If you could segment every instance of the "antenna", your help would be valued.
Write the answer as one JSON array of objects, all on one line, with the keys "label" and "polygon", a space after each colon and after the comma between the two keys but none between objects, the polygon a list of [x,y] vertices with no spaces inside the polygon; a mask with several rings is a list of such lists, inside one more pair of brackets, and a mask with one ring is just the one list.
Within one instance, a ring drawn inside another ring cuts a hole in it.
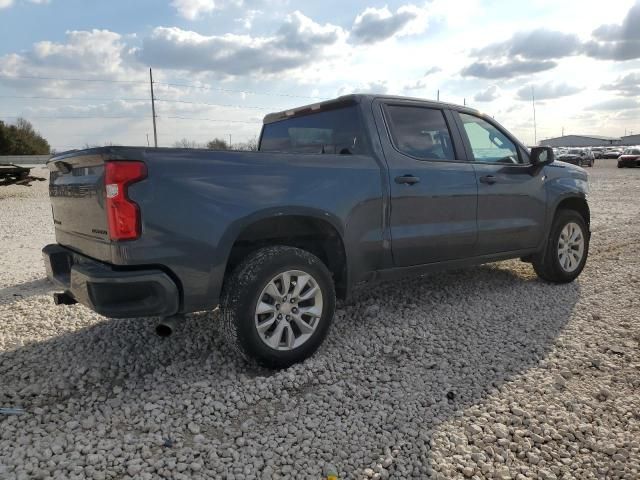
[{"label": "antenna", "polygon": [[537,133],[536,118],[535,101],[534,88],[532,84],[531,88],[532,98],[533,113],[534,131],[534,145],[537,145]]}]

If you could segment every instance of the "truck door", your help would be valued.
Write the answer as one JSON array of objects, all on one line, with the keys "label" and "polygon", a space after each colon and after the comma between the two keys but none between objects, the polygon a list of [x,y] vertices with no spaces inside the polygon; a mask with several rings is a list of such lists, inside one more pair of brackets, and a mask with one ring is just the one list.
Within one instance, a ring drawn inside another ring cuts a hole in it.
[{"label": "truck door", "polygon": [[462,133],[469,159],[473,160],[478,184],[478,242],[476,254],[481,255],[516,251],[536,247],[541,242],[546,218],[546,197],[544,169],[529,164],[528,155],[506,131],[489,118],[465,112],[452,112]]},{"label": "truck door", "polygon": [[374,114],[389,172],[391,205],[389,222],[391,233],[392,250],[395,267],[409,266],[456,259],[472,256],[477,239],[476,215],[477,203],[477,184],[472,163],[466,161],[464,151],[458,131],[450,112],[440,104],[423,102],[376,100],[373,104]]}]

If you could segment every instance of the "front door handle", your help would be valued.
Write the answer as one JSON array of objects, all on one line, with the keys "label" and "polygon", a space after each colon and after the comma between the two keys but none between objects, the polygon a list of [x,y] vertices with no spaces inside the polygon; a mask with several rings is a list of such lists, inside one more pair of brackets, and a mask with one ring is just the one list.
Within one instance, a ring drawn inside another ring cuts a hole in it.
[{"label": "front door handle", "polygon": [[495,176],[491,175],[488,175],[480,177],[479,181],[486,184],[491,185],[495,183],[496,183],[497,180]]},{"label": "front door handle", "polygon": [[398,184],[404,184],[413,185],[419,182],[420,182],[420,178],[409,174],[405,174],[407,175],[399,176],[395,177],[395,182]]}]

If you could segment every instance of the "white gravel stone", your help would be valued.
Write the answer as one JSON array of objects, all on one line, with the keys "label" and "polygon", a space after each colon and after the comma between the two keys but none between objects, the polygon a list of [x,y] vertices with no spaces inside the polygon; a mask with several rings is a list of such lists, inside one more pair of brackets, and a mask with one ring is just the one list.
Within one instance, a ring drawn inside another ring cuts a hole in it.
[{"label": "white gravel stone", "polygon": [[601,160],[590,170],[593,239],[588,263],[580,279],[569,285],[551,285],[537,280],[529,264],[513,261],[375,286],[342,303],[328,339],[315,356],[286,370],[273,372],[246,366],[220,338],[217,313],[191,314],[169,340],[155,337],[153,319],[108,320],[79,305],[54,307],[50,296],[54,289],[44,277],[40,248],[54,240],[46,185],[0,187],[0,406],[23,406],[27,415],[0,418],[0,479],[44,478],[109,480],[117,478],[234,479],[320,478],[331,469],[342,479],[475,478],[523,479],[544,478],[640,478],[640,425],[638,418],[640,382],[640,220],[640,170],[617,170],[612,162]]}]

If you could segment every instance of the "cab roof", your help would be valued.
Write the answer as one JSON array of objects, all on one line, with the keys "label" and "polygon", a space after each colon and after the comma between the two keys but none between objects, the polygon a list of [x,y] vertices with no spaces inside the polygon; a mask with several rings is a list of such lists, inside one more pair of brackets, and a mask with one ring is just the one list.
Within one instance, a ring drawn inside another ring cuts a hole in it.
[{"label": "cab roof", "polygon": [[482,113],[475,109],[465,106],[444,102],[419,98],[389,95],[367,94],[349,94],[332,99],[278,112],[269,113],[264,117],[263,122],[265,124],[271,123],[285,119],[308,114],[317,111],[330,110],[360,103],[364,100],[369,100],[380,99],[384,100],[418,102],[425,104],[474,113]]}]

